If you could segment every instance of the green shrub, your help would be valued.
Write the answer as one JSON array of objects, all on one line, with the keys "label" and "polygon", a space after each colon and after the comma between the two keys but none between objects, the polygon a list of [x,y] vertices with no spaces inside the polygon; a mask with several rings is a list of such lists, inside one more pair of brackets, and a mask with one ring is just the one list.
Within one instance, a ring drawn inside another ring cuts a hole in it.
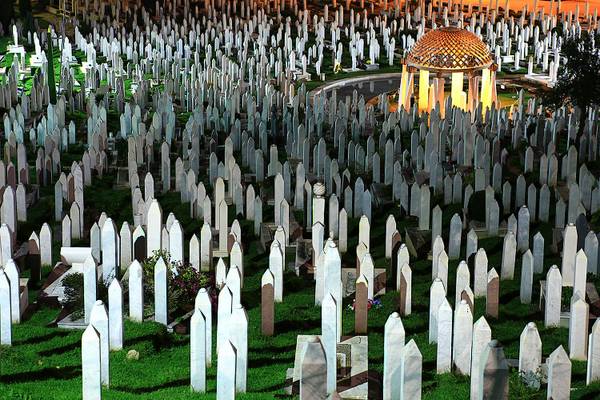
[{"label": "green shrub", "polygon": [[[169,253],[163,250],[154,252],[142,265],[143,271],[144,302],[147,309],[152,309],[154,304],[154,268],[158,259],[162,257],[167,267],[168,299],[169,311],[182,310],[187,311],[193,307],[196,294],[202,288],[208,288],[212,285],[208,274],[195,270],[190,264],[172,261]],[[83,273],[73,273],[66,276],[63,281],[64,295],[61,305],[65,308],[72,311],[74,319],[82,318],[84,311]],[[108,282],[100,282],[97,286],[97,298],[108,304]],[[128,282],[123,279],[122,284],[125,291],[128,286]],[[176,270],[177,274],[172,271]]]},{"label": "green shrub", "polygon": [[[144,291],[145,303],[152,306],[154,302],[154,266],[161,257],[167,266],[168,298],[169,311],[173,311],[179,309],[189,309],[193,306],[196,295],[200,288],[210,288],[210,279],[208,274],[195,270],[189,263],[173,262],[168,251],[158,250],[153,252],[152,256],[145,261],[142,265],[144,276]],[[177,271],[176,275],[173,271]]]},{"label": "green shrub", "polygon": [[[82,273],[70,273],[64,278],[62,282],[64,289],[64,296],[61,302],[61,306],[72,312],[72,319],[76,320],[83,317],[84,313],[84,278]],[[97,283],[96,294],[96,298],[103,301],[106,304],[108,304],[108,285],[104,282]]]}]

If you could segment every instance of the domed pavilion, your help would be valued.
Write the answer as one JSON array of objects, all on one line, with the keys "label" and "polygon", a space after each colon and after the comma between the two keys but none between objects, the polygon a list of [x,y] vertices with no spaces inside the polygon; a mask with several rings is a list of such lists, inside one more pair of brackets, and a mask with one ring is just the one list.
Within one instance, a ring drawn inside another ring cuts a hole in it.
[{"label": "domed pavilion", "polygon": [[[489,108],[496,102],[495,73],[496,68],[487,45],[478,37],[465,29],[453,27],[444,27],[432,30],[422,36],[412,48],[408,54],[405,61],[406,66],[403,71],[400,92],[399,105],[403,106],[408,109],[413,91],[414,72],[419,71],[418,95],[418,106],[419,112],[432,110],[439,101],[443,110],[444,100],[444,86],[446,78],[451,77],[451,92],[452,104],[466,111],[474,111],[481,100],[483,110]],[[468,80],[467,92],[463,91],[465,74]]]}]

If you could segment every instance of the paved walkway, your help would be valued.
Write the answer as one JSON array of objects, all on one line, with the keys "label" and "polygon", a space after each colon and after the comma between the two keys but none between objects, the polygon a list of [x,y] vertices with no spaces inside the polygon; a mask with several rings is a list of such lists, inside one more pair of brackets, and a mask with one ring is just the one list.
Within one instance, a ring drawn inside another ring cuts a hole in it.
[{"label": "paved walkway", "polygon": [[362,95],[366,98],[375,97],[382,93],[391,91],[400,88],[401,73],[380,73],[342,79],[327,83],[311,91],[309,96],[313,97],[316,95],[324,94],[328,96],[335,90],[339,99],[347,96],[351,96],[354,90],[357,90],[360,97]]}]

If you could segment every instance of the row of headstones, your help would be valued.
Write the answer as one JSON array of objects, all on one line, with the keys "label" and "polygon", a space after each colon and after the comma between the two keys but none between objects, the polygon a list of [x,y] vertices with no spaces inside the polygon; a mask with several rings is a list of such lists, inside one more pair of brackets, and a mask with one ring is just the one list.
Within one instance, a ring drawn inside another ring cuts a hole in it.
[{"label": "row of headstones", "polygon": [[[242,345],[247,342],[247,336],[242,337],[242,332],[237,325],[242,322],[238,315],[241,310],[245,314],[240,304],[241,287],[243,279],[243,265],[241,249],[239,244],[236,240],[231,250],[230,259],[232,266],[226,274],[226,279],[222,282],[226,269],[223,259],[219,259],[217,266],[216,277],[217,285],[224,284],[219,295],[219,317],[218,324],[219,338],[227,337],[225,332],[231,332],[229,342],[223,346],[233,345],[236,350],[236,364],[240,367],[232,373],[230,368],[219,369],[218,386],[222,386],[218,391],[229,391],[231,387],[235,388],[239,391],[245,391],[245,383],[246,367],[240,370],[247,361],[247,355],[242,354]],[[168,319],[167,294],[168,289],[167,276],[167,266],[162,258],[159,258],[154,268],[155,296],[155,311],[154,320],[167,325]],[[134,260],[128,271],[129,286],[130,316],[133,320],[141,321],[143,317],[143,294],[142,285],[143,273],[142,268],[138,261]],[[84,266],[85,293],[86,314],[93,315],[93,311],[86,312],[94,303],[95,299],[96,275],[96,264],[91,256],[86,262],[89,266]],[[195,338],[192,347],[192,352],[206,352],[211,347],[209,342],[206,347],[200,346],[200,337],[194,327],[203,322],[206,315],[210,315],[210,311],[204,314],[197,310],[192,319],[192,338]],[[206,365],[202,366],[196,364],[192,365],[192,385],[195,390],[203,391],[205,387],[205,373]],[[224,359],[229,356],[231,352],[223,352]],[[110,225],[110,219],[106,219],[104,226]],[[229,381],[237,383],[232,386],[228,383],[221,384]],[[230,325],[236,324],[236,329],[231,329]],[[98,390],[96,384],[93,389],[94,393]],[[204,337],[211,337],[208,332]],[[248,335],[244,329],[243,335]],[[192,360],[198,359],[193,355]],[[113,279],[112,286],[117,279]],[[90,378],[95,378],[90,373]],[[247,317],[245,324],[247,326]]]},{"label": "row of headstones", "polygon": [[21,291],[23,284],[21,281],[19,269],[11,258],[0,267],[0,345],[12,346],[12,324],[20,324],[22,315],[26,308],[28,303],[28,292],[26,286]]},{"label": "row of headstones", "polygon": [[[338,20],[338,14],[336,11],[336,21],[334,26],[333,24],[331,29],[335,29],[339,30],[339,28],[332,28],[337,25],[337,23],[343,24],[343,20],[339,21]],[[498,31],[498,36],[502,36],[502,32],[506,32],[507,34],[503,36],[505,36],[507,36],[509,31],[505,29]],[[510,33],[516,35],[521,31],[517,30],[511,28]],[[291,51],[291,47],[290,45],[288,49],[287,41],[284,40],[283,42],[286,43],[285,50],[286,48],[286,52]],[[472,23],[472,27],[475,28],[475,21],[478,19],[475,17],[471,19]],[[179,49],[179,48],[183,47],[183,42],[182,44],[181,38],[178,42],[178,44],[177,48]],[[386,28],[385,31],[384,38],[388,36],[389,34],[389,28]],[[314,23],[315,32],[317,29],[317,20],[316,17]],[[515,36],[516,39],[524,37],[520,33],[519,36]],[[166,49],[170,51],[167,51],[167,54],[171,54],[170,53],[171,49],[170,46]],[[401,24],[404,25],[404,16],[400,21]],[[521,41],[515,40],[516,42],[521,43],[521,48],[522,46],[523,41],[521,38]],[[123,48],[127,47],[128,49],[136,46],[129,46],[122,46]],[[295,54],[296,53],[292,52],[292,59],[295,59]],[[304,23],[304,29],[307,29],[306,22],[305,20]],[[117,49],[120,49],[121,45],[117,44]],[[392,24],[392,26],[395,26],[396,22],[395,20]],[[530,27],[525,27],[526,31],[528,31]],[[365,13],[365,24],[367,19],[367,18]],[[408,19],[408,23],[410,27],[410,19]],[[351,18],[351,21],[354,22],[354,18]],[[129,49],[128,54],[132,53]],[[286,31],[286,37],[288,34],[286,29]],[[176,36],[179,32],[175,32]],[[335,36],[339,37],[339,33]],[[183,37],[184,41],[185,39],[185,34]],[[186,49],[189,48],[186,44]],[[192,23],[192,28],[194,25],[192,21]],[[305,58],[304,54],[303,56],[303,60]],[[304,18],[300,18],[301,21]],[[481,22],[483,23],[483,18]],[[522,21],[523,25],[524,21]],[[119,32],[117,32],[118,36]],[[150,44],[150,48],[152,48],[151,46]],[[310,52],[309,50],[309,54],[310,56]],[[306,13],[306,11],[303,12]],[[419,14],[419,12],[416,13]],[[525,14],[525,12],[522,13]],[[570,22],[570,17],[569,20]],[[546,25],[545,23],[544,26]]]}]

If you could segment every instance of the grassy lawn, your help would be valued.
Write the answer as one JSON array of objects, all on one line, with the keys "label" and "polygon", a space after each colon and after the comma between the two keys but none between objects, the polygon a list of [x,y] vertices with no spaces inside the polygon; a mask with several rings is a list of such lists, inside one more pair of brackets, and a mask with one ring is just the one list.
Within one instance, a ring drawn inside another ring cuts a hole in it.
[{"label": "grassy lawn", "polygon": [[[260,253],[258,241],[252,236],[250,224],[244,221],[242,225],[245,253],[245,277],[242,300],[249,317],[249,350],[248,393],[238,398],[263,399],[286,396],[283,391],[286,369],[293,367],[296,339],[297,334],[318,334],[320,330],[320,308],[314,306],[314,285],[311,278],[298,277],[288,272],[285,276],[284,302],[276,305],[274,337],[263,337],[260,332],[260,280],[268,262],[268,256]],[[0,392],[11,398],[39,398],[70,399],[79,397],[81,388],[80,345],[81,331],[71,331],[46,326],[57,316],[57,309],[41,308],[27,321],[14,327],[13,346],[0,348]],[[209,395],[191,395],[189,388],[189,340],[187,336],[167,333],[162,326],[149,322],[138,324],[127,321],[125,325],[124,350],[111,353],[110,367],[111,387],[102,394],[109,399],[150,398],[154,399],[213,398],[215,393],[216,377],[216,357],[207,373]],[[425,399],[465,399],[469,392],[469,378],[449,374],[435,375],[436,346],[427,343],[429,285],[431,281],[430,262],[426,260],[410,261],[413,272],[413,314],[402,319],[408,340],[415,339],[423,356],[423,390]],[[536,321],[542,338],[544,356],[568,341],[568,329],[544,329],[542,316],[535,304],[540,291],[538,285],[534,285],[533,305],[521,305],[519,299],[519,280],[501,282],[501,296],[500,319],[490,320],[493,336],[503,344],[507,358],[518,358],[519,336],[528,321]],[[103,209],[120,224],[131,212],[128,189],[111,190],[115,177],[106,176],[86,191],[86,205],[90,210],[85,220],[96,218]],[[397,292],[390,291],[381,297],[383,307],[370,309],[369,315],[369,368],[382,374],[383,352],[383,326],[388,316],[396,308]],[[165,217],[171,211],[175,212],[186,232],[186,239],[201,228],[199,222],[189,219],[188,204],[180,205],[177,193],[159,196]],[[398,213],[396,208],[375,212],[371,240],[376,267],[382,267],[390,264],[382,256],[384,252],[385,218],[388,212]],[[600,394],[600,385],[585,387],[585,362],[573,362],[573,398],[591,398]],[[478,242],[488,251],[489,265],[500,268],[502,239],[492,238]],[[515,398],[545,398],[545,391],[533,392],[525,388],[513,371],[511,379],[511,392]],[[344,307],[343,335],[353,334],[354,312]],[[358,220],[352,218],[349,222],[349,250],[357,246]],[[455,272],[458,262],[450,262],[448,299],[453,303]],[[133,349],[140,351],[139,361],[126,361],[126,352]],[[475,320],[484,313],[485,303],[478,299],[475,306]],[[399,230],[415,223],[414,219],[398,217]],[[355,256],[351,251],[344,255],[343,262],[350,267]],[[559,261],[554,255],[546,254],[545,266]],[[539,226],[548,239],[549,226]],[[449,209],[443,220],[448,220],[453,209]],[[216,327],[213,327],[213,344],[216,343]],[[514,277],[521,276],[518,266]],[[345,299],[346,307],[352,299]]]}]

